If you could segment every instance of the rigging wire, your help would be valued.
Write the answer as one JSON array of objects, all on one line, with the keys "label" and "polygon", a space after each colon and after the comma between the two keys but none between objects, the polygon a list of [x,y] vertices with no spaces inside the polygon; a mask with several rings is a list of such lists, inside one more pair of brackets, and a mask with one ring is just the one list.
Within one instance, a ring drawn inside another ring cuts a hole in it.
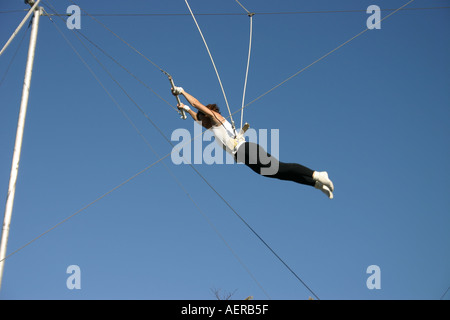
[{"label": "rigging wire", "polygon": [[113,57],[95,43],[91,40],[88,37],[78,30],[77,29],[77,33],[81,36],[92,45],[95,47],[116,64],[139,82],[146,88],[154,94],[161,100],[164,102],[174,110],[178,112],[177,108],[176,108],[164,98],[137,76],[127,68],[125,67]]},{"label": "rigging wire", "polygon": [[31,23],[31,19],[30,22],[23,35],[19,42],[19,43],[8,65],[5,71],[5,72],[0,80],[0,86],[2,85],[16,57],[28,32],[30,29]]},{"label": "rigging wire", "polygon": [[[115,59],[94,43],[82,33],[78,30],[77,29],[78,33],[83,37],[93,45],[97,47],[100,51],[123,69],[148,89],[160,99],[173,109],[178,112],[177,108],[176,108],[170,103],[149,86],[128,69],[126,68]],[[122,42],[158,69],[165,74],[167,74],[167,72],[137,49],[118,35],[104,24],[100,21],[85,11],[80,6],[80,8],[86,15],[90,17],[113,35]],[[52,11],[56,12],[54,8],[47,2],[43,0],[44,3],[51,8]],[[76,3],[71,0],[68,0],[74,4]]]},{"label": "rigging wire", "polygon": [[[257,15],[288,15],[311,14],[355,13],[360,13],[365,12],[367,10],[355,9],[353,10],[327,10],[305,11],[296,11],[274,12],[253,12]],[[137,17],[160,16],[172,16],[177,17],[190,16],[190,14],[182,13],[91,13],[90,16],[117,17]],[[407,8],[401,9],[404,11],[416,11],[433,10],[450,9],[450,6],[440,6],[438,7],[429,7]],[[243,16],[247,14],[241,13],[230,13],[232,12],[224,13],[211,13],[196,13],[196,16]],[[28,11],[27,9],[20,9],[16,10],[10,10],[0,11],[0,14],[17,13],[22,13]],[[394,11],[397,9],[387,8],[379,8],[382,12]],[[49,14],[52,16],[56,16],[58,15],[65,16],[69,15],[67,13],[61,14],[54,13],[56,14]],[[82,14],[83,17],[87,14]]]},{"label": "rigging wire", "polygon": [[253,28],[253,16],[254,14],[249,12],[240,2],[236,0],[247,12],[250,19],[250,28],[249,45],[247,63],[246,71],[245,76],[243,94],[241,108],[241,121],[240,128],[242,129],[244,124],[243,122],[244,110],[244,106],[247,87],[248,76],[250,63],[251,52],[252,48]]}]

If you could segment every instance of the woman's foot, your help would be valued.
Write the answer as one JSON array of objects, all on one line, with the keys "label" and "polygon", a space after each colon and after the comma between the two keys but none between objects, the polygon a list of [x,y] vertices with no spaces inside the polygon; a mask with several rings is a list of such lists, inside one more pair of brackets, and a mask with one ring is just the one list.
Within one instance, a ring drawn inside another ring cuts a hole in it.
[{"label": "woman's foot", "polygon": [[316,181],[315,186],[315,188],[321,190],[329,199],[333,199],[333,193],[327,185],[325,185],[319,181]]},{"label": "woman's foot", "polygon": [[314,171],[313,175],[313,179],[318,182],[319,182],[325,186],[327,186],[330,191],[333,192],[334,192],[334,187],[333,182],[329,179],[328,174],[326,171],[320,172]]}]

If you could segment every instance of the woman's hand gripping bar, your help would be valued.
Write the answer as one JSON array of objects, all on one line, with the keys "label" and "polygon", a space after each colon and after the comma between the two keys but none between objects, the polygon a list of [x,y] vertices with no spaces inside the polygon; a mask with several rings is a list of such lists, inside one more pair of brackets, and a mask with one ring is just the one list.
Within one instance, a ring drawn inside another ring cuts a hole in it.
[{"label": "woman's hand gripping bar", "polygon": [[[168,77],[171,84],[172,91],[172,93],[175,88],[175,85],[173,79],[171,75],[166,73],[166,74]],[[179,111],[178,111],[181,116],[181,119],[186,120],[187,118],[186,114],[184,109],[179,109]],[[181,101],[179,97],[179,95],[175,95],[175,96],[177,100],[178,105],[181,105]]]}]

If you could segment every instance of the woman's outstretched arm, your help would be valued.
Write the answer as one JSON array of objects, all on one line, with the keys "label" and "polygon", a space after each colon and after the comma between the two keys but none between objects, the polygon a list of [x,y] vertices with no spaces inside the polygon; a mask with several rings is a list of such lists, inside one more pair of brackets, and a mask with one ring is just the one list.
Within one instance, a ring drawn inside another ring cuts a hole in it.
[{"label": "woman's outstretched arm", "polygon": [[214,122],[218,122],[217,121],[214,114],[210,109],[205,106],[197,99],[190,94],[186,92],[183,88],[179,87],[175,87],[172,91],[174,95],[183,95],[190,104],[195,108],[200,111],[208,117],[210,117]]},{"label": "woman's outstretched arm", "polygon": [[178,105],[177,104],[178,109],[182,109],[190,115],[195,121],[199,121],[198,117],[197,116],[197,112],[194,111],[190,108],[182,103]]}]

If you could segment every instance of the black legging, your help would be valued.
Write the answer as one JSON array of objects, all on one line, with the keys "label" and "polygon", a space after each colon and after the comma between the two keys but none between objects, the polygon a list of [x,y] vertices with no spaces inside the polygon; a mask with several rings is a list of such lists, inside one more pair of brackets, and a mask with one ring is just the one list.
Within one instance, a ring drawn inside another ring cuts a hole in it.
[{"label": "black legging", "polygon": [[[235,156],[235,160],[238,162],[242,162],[255,172],[266,177],[274,178],[291,181],[310,186],[314,186],[315,182],[312,178],[314,171],[306,167],[296,163],[283,163],[265,151],[262,147],[257,144],[249,142],[246,142],[240,146]],[[267,168],[269,174],[265,175],[262,171],[263,168]],[[279,168],[275,173],[268,168]]]}]

